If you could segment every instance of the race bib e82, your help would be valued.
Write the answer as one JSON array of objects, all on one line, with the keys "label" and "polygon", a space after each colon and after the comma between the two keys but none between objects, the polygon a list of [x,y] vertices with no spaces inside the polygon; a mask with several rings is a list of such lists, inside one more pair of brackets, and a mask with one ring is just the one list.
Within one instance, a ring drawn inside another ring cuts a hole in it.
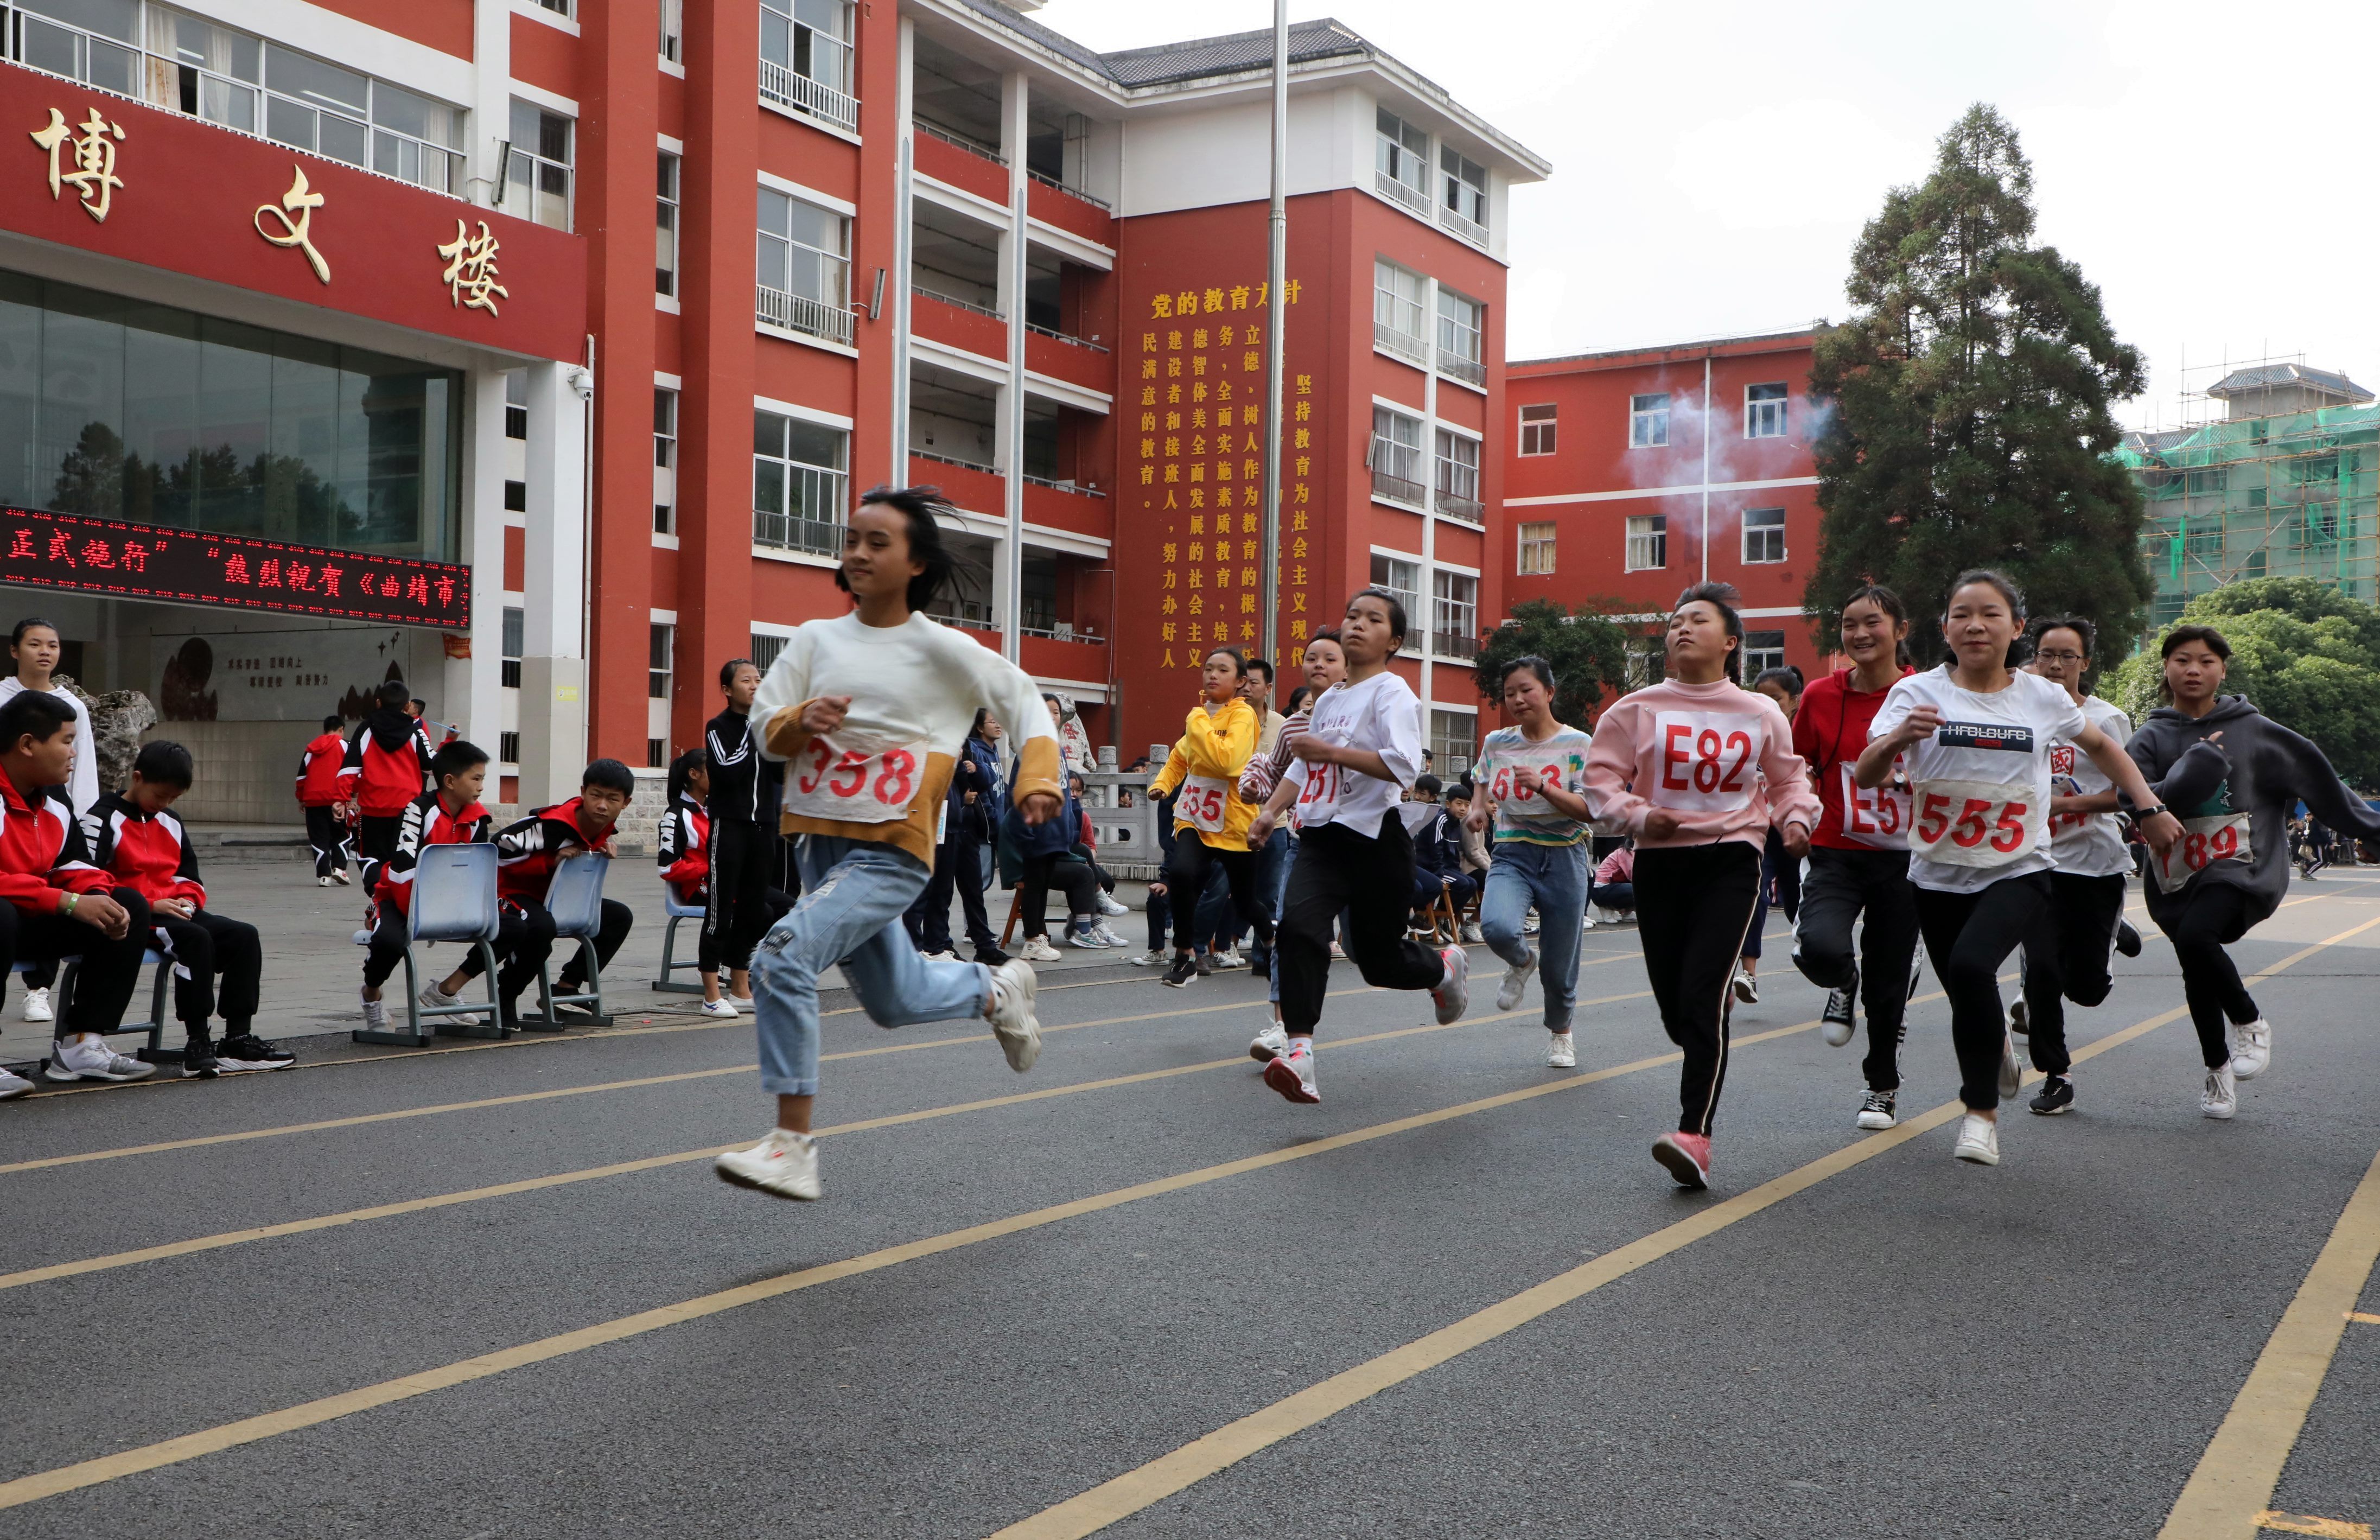
[{"label": "race bib e82", "polygon": [[921,783],[929,755],[924,743],[889,744],[851,736],[824,735],[814,738],[786,767],[782,805],[785,813],[845,822],[878,823],[905,819]]},{"label": "race bib e82", "polygon": [[1946,864],[1988,868],[2009,866],[2038,852],[2046,835],[2045,807],[2030,782],[2002,783],[1937,780],[1916,782],[1912,789],[1912,818],[1909,833],[1910,850],[1926,859]]},{"label": "race bib e82", "polygon": [[1657,714],[1655,782],[1647,799],[1657,806],[1681,811],[1731,812],[1747,806],[1757,784],[1757,770],[1766,734],[1759,718],[1718,712],[1663,711]]},{"label": "race bib e82", "polygon": [[2249,814],[2239,813],[2182,819],[2183,836],[2163,855],[2154,857],[2160,890],[2168,894],[2180,891],[2198,873],[2217,861],[2233,860],[2247,863],[2253,861]]},{"label": "race bib e82", "polygon": [[1911,794],[1905,783],[1889,782],[1874,788],[1860,788],[1854,783],[1854,763],[1848,761],[1839,763],[1842,813],[1841,830],[1845,837],[1877,848],[1907,849],[1912,804]]}]

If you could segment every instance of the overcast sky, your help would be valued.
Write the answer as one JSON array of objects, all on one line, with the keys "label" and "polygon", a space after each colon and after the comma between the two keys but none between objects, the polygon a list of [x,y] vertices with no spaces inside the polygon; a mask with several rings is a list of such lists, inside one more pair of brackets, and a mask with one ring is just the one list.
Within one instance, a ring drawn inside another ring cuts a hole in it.
[{"label": "overcast sky", "polygon": [[[2380,318],[2355,279],[2372,266],[2377,173],[2365,76],[2380,49],[2380,4],[2253,6],[2180,0],[1998,0],[1992,5],[1707,0],[1292,0],[1292,20],[1334,15],[1554,164],[1551,181],[1514,191],[1508,350],[1518,358],[1788,327],[1847,314],[1842,285],[1851,246],[1888,187],[1923,178],[1937,136],[1972,101],[1990,101],[2016,126],[2035,169],[2040,240],[2061,248],[2102,290],[2119,335],[2144,351],[2152,369],[2149,393],[2119,409],[2127,423],[2177,422],[2179,392],[2213,383],[2221,359],[2297,355],[2380,390]],[[1270,0],[1050,0],[1038,18],[1101,50],[1270,26]]]}]

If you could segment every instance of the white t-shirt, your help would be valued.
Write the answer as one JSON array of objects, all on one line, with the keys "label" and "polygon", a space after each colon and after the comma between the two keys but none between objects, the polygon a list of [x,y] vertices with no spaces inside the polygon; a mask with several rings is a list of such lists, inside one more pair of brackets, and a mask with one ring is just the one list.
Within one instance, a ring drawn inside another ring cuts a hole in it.
[{"label": "white t-shirt", "polygon": [[1870,741],[1888,735],[1920,705],[1933,707],[1943,720],[1934,734],[1905,751],[1902,762],[1912,784],[1910,880],[1920,887],[1945,891],[1976,891],[2000,879],[2054,868],[2047,827],[2051,754],[2058,742],[2070,742],[2090,721],[2062,686],[2032,673],[2015,673],[2009,686],[1992,694],[1975,694],[1952,683],[1947,665],[1904,677],[1892,686],[1870,726]]},{"label": "white t-shirt", "polygon": [[[2086,876],[2129,875],[2133,866],[2117,815],[2111,812],[2073,817],[2053,822],[2051,852],[2058,870]],[[2054,744],[2050,758],[2054,794],[2095,794],[2114,789],[2114,782],[2068,740]],[[2119,746],[2129,739],[2132,730],[2124,711],[2095,695],[2084,699],[2082,708],[2090,723]],[[2070,788],[2057,782],[2071,781]]]},{"label": "white t-shirt", "polygon": [[[69,801],[77,816],[88,811],[101,794],[92,721],[83,702],[70,691],[61,686],[45,691],[71,707],[75,714],[77,729],[74,755],[67,787]],[[28,687],[17,676],[0,677],[0,706]]]},{"label": "white t-shirt", "polygon": [[1293,758],[1285,777],[1300,788],[1295,814],[1302,830],[1335,821],[1367,838],[1378,838],[1382,820],[1396,806],[1419,771],[1422,752],[1418,698],[1405,681],[1391,669],[1386,668],[1358,685],[1336,685],[1315,700],[1306,732],[1336,746],[1376,751],[1395,778],[1390,782],[1340,767]]}]

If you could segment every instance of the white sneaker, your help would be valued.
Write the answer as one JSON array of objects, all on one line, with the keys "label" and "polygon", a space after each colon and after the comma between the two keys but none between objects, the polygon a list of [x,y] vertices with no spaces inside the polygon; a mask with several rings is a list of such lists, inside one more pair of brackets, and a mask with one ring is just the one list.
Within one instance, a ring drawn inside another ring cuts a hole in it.
[{"label": "white sneaker", "polygon": [[1731,986],[1734,996],[1739,1002],[1749,1004],[1757,1003],[1758,994],[1756,976],[1739,970],[1734,976]]},{"label": "white sneaker", "polygon": [[1467,944],[1484,944],[1484,940],[1479,925],[1475,922],[1468,922],[1462,926],[1460,933],[1462,941]]},{"label": "white sneaker", "polygon": [[1539,955],[1533,948],[1524,962],[1508,965],[1507,972],[1496,996],[1496,1009],[1500,1012],[1511,1012],[1516,1009],[1523,1000],[1527,983],[1537,968]]},{"label": "white sneaker", "polygon": [[332,874],[332,881],[340,886],[350,886],[350,879],[343,869],[334,868]]},{"label": "white sneaker", "polygon": [[319,888],[328,889],[334,885],[331,878],[326,876],[318,878],[317,884]]},{"label": "white sneaker", "polygon": [[2265,1072],[2270,1064],[2272,1028],[2268,1021],[2261,1017],[2252,1023],[2229,1027],[2232,1052],[2230,1066],[2236,1080],[2252,1079]]},{"label": "white sneaker", "polygon": [[734,1002],[723,996],[719,1000],[702,1001],[698,1007],[699,1013],[708,1018],[721,1020],[737,1019],[741,1013]]},{"label": "white sneaker", "polygon": [[1595,905],[1591,911],[1594,923],[1599,926],[1621,926],[1633,921],[1633,912]]},{"label": "white sneaker", "polygon": [[1042,1047],[1034,1006],[1038,982],[1033,971],[1020,957],[991,970],[993,999],[990,1024],[1013,1071],[1022,1073],[1032,1068]]},{"label": "white sneaker", "polygon": [[34,1083],[4,1068],[0,1068],[0,1100],[13,1099],[29,1094],[35,1088]]},{"label": "white sneaker", "polygon": [[714,1171],[724,1182],[777,1197],[799,1201],[815,1201],[823,1194],[818,1170],[817,1142],[814,1136],[774,1128],[759,1144],[747,1150],[726,1152],[714,1158]]},{"label": "white sneaker", "polygon": [[2016,1097],[2022,1085],[2022,1068],[2014,1048],[2013,1036],[2004,1031],[2003,1052],[1998,1077],[1998,1093],[2000,1099],[2005,1102]]},{"label": "white sneaker", "polygon": [[1067,945],[1077,949],[1095,950],[1104,950],[1107,943],[1100,940],[1094,929],[1087,928],[1078,929],[1070,928],[1067,936]]},{"label": "white sneaker", "polygon": [[1999,1159],[1996,1122],[1970,1110],[1962,1119],[1954,1151],[1956,1159],[1988,1166],[1998,1165]]},{"label": "white sneaker", "polygon": [[1550,1032],[1546,1061],[1548,1068],[1574,1068],[1576,1064],[1574,1037],[1571,1032]]},{"label": "white sneaker", "polygon": [[1235,947],[1226,949],[1212,954],[1211,959],[1212,966],[1218,970],[1237,969],[1245,967],[1249,964],[1243,953]]},{"label": "white sneaker", "polygon": [[1249,1046],[1249,1056],[1260,1062],[1268,1062],[1288,1052],[1288,1038],[1284,1025],[1277,1021],[1269,1025],[1253,1038]]},{"label": "white sneaker", "polygon": [[22,1020],[30,1023],[48,1023],[55,1020],[50,989],[46,988],[27,989],[22,1010]]},{"label": "white sneaker", "polygon": [[1113,949],[1126,949],[1132,943],[1102,921],[1092,928],[1092,934],[1099,939],[1102,945]]},{"label": "white sneaker", "polygon": [[924,960],[931,962],[954,962],[958,960],[954,952],[947,950],[922,953]]},{"label": "white sneaker", "polygon": [[[425,984],[419,995],[419,1002],[426,1006],[443,1007],[461,1004],[461,997],[444,992],[434,980]],[[461,1025],[476,1025],[481,1019],[478,1013],[466,1013],[446,1018]]]},{"label": "white sneaker", "polygon": [[1059,960],[1061,954],[1057,949],[1050,943],[1045,936],[1027,938],[1025,944],[1019,951],[1017,957],[1027,962],[1053,962]]},{"label": "white sneaker", "polygon": [[1315,1056],[1309,1048],[1301,1046],[1298,1051],[1282,1053],[1267,1063],[1263,1077],[1266,1085],[1293,1102],[1316,1106],[1320,1100],[1316,1080]]},{"label": "white sneaker", "polygon": [[2230,1120],[2238,1110],[2236,1075],[2230,1062],[2206,1070],[2200,1102],[2202,1114],[2209,1119]]},{"label": "white sneaker", "polygon": [[1171,963],[1172,952],[1167,948],[1158,948],[1128,959],[1135,967],[1162,966]]},{"label": "white sneaker", "polygon": [[1102,891],[1097,894],[1099,915],[1110,916],[1123,916],[1130,912],[1127,906],[1115,900],[1111,894]]},{"label": "white sneaker", "polygon": [[1462,949],[1451,947],[1441,951],[1440,955],[1444,971],[1441,982],[1429,992],[1436,1004],[1436,1019],[1440,1025],[1454,1024],[1463,1016],[1468,1004],[1467,988],[1468,956]]},{"label": "white sneaker", "polygon": [[127,1082],[145,1079],[153,1074],[156,1066],[114,1052],[100,1034],[87,1033],[55,1041],[44,1076],[54,1082],[70,1082],[84,1078],[110,1082]]},{"label": "white sneaker", "polygon": [[376,1000],[362,998],[360,1001],[366,1028],[377,1032],[389,1031],[390,1020],[385,999]]}]

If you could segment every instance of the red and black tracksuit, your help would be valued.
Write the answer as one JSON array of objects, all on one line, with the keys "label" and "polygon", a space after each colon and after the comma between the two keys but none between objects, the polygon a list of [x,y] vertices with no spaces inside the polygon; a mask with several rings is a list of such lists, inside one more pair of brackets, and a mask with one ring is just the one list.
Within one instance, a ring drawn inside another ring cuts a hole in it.
[{"label": "red and black tracksuit", "polygon": [[[574,849],[588,850],[603,859],[613,855],[610,829],[591,839],[577,821],[582,803],[577,798],[537,811],[508,825],[494,837],[498,848],[499,933],[493,948],[498,959],[497,999],[503,1018],[515,1015],[516,997],[537,976],[550,955],[556,935],[555,923],[544,902],[557,862]],[[633,911],[623,902],[605,898],[595,944],[598,968],[608,964],[633,926]],[[580,953],[575,953],[554,981],[557,994],[579,993],[586,983]],[[477,952],[466,956],[458,971],[475,976],[480,966]]]},{"label": "red and black tracksuit", "polygon": [[705,744],[712,836],[711,884],[702,940],[730,969],[748,969],[753,950],[792,902],[776,885],[779,837],[775,826],[783,767],[766,761],[747,713],[726,709],[706,724]]},{"label": "red and black tracksuit", "polygon": [[380,867],[395,850],[399,825],[408,806],[426,793],[432,752],[421,722],[401,709],[383,707],[375,709],[346,740],[344,760],[338,772],[339,791],[358,809],[358,831],[356,844],[365,885],[376,888]]},{"label": "red and black tracksuit", "polygon": [[[211,912],[185,827],[169,810],[147,815],[122,794],[104,794],[81,819],[93,865],[138,892],[148,902],[158,951],[175,962],[176,1015],[193,1042],[208,1040],[208,1020],[220,1010],[226,1039],[247,1037],[260,1004],[261,941],[254,926]],[[173,918],[159,906],[178,899],[193,905],[189,919]],[[78,976],[78,988],[89,988],[90,969]]]},{"label": "red and black tracksuit", "polygon": [[402,962],[407,943],[408,912],[415,869],[420,850],[437,844],[483,843],[489,841],[492,817],[477,801],[457,811],[450,810],[437,792],[418,795],[399,815],[394,849],[380,868],[372,891],[375,913],[363,975],[366,988],[378,988]]},{"label": "red and black tracksuit", "polygon": [[[711,859],[710,843],[711,821],[707,808],[686,793],[681,793],[676,805],[669,809],[660,827],[657,860],[663,877],[682,905],[707,904]],[[707,976],[716,975],[719,965],[718,943],[707,925],[700,929],[698,946],[698,971]]]},{"label": "red and black tracksuit", "polygon": [[329,877],[347,864],[347,831],[337,810],[343,799],[341,770],[348,751],[346,740],[336,732],[325,732],[304,746],[296,782],[296,795],[304,811],[310,843],[313,849],[317,879]]},{"label": "red and black tracksuit", "polygon": [[[91,861],[82,828],[74,816],[63,787],[42,788],[29,797],[6,777],[0,775],[0,982],[19,959],[53,964],[70,956],[85,961],[68,1008],[58,1015],[55,1037],[117,1031],[140,976],[142,959],[152,939],[149,903],[135,887],[122,886]],[[65,911],[68,895],[106,894],[126,909],[129,923],[124,939],[113,940],[94,925],[72,917]]]}]

